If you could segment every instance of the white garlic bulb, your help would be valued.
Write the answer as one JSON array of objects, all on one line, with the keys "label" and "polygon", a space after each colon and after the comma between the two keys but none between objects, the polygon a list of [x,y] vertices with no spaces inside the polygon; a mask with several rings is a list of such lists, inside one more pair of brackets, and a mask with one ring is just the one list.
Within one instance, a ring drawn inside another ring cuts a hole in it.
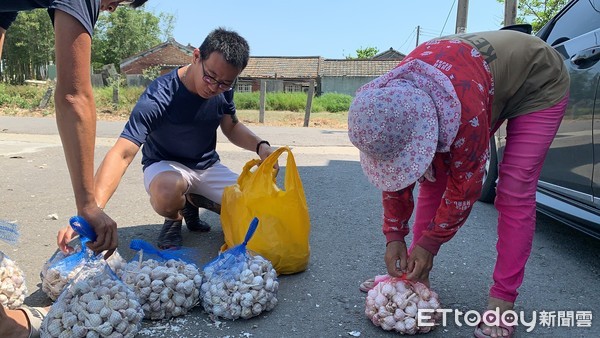
[{"label": "white garlic bulb", "polygon": [[277,297],[278,285],[277,274],[270,261],[259,255],[233,255],[226,252],[215,261],[203,268],[203,281],[201,289],[202,303],[205,310],[214,317],[234,320],[240,318],[247,319],[258,315],[264,311],[271,311],[277,303]]},{"label": "white garlic bulb", "polygon": [[86,263],[71,281],[57,300],[51,307],[41,326],[41,336],[46,337],[122,337],[133,338],[138,333],[144,314],[138,298],[114,273],[103,259],[98,259]]},{"label": "white garlic bulb", "polygon": [[[72,253],[66,254],[59,250],[45,263],[40,274],[42,285],[42,291],[52,300],[56,300],[62,292],[70,280],[79,273],[86,261],[91,255],[88,249],[85,253],[81,253],[82,248],[78,245]],[[113,254],[107,259],[108,264],[115,273],[119,272],[126,263],[126,262],[116,249]],[[69,262],[68,267],[61,263],[67,258],[73,259],[78,254],[81,260]],[[103,256],[106,252],[105,250],[102,254]]]},{"label": "white garlic bulb", "polygon": [[3,253],[0,251],[0,304],[11,309],[17,308],[23,304],[27,291],[25,280],[25,276],[22,270],[18,267],[16,263]]},{"label": "white garlic bulb", "polygon": [[440,303],[437,294],[421,283],[415,283],[395,278],[391,278],[380,282],[374,287],[368,291],[366,299],[365,313],[375,326],[379,326],[385,330],[393,330],[402,334],[407,334],[411,335],[419,333],[425,333],[432,330],[439,318],[439,313],[435,312],[429,312],[426,314],[432,318],[427,324],[434,324],[430,325],[417,326],[417,318],[419,309],[425,309],[436,310],[440,308]]},{"label": "white garlic bulb", "polygon": [[200,286],[202,281],[201,273],[194,264],[187,263],[181,260],[170,259],[166,261],[158,261],[153,258],[139,261],[132,261],[126,264],[121,272],[120,277],[139,297],[146,319],[156,320],[167,319],[183,315],[199,303]]}]

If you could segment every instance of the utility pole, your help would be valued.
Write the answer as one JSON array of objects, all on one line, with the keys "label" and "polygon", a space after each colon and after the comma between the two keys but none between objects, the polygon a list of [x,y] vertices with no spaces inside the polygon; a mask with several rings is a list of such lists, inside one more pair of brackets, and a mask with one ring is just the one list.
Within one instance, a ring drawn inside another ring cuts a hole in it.
[{"label": "utility pole", "polygon": [[416,46],[417,48],[419,44],[420,30],[420,25],[417,26],[416,37]]},{"label": "utility pole", "polygon": [[504,26],[514,25],[516,23],[517,5],[518,0],[505,0],[504,17]]},{"label": "utility pole", "polygon": [[466,32],[467,21],[468,11],[468,0],[458,0],[457,14],[456,25],[455,33],[457,34]]}]

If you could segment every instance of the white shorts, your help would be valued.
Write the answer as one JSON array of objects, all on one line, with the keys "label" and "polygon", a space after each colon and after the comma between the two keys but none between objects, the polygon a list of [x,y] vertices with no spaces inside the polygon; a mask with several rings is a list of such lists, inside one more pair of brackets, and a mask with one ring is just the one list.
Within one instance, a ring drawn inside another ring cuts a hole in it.
[{"label": "white shorts", "polygon": [[224,188],[237,183],[238,175],[222,164],[218,161],[206,170],[198,170],[189,168],[180,163],[173,161],[162,161],[151,164],[144,171],[144,183],[146,191],[149,192],[149,188],[150,184],[156,175],[162,172],[169,171],[176,171],[180,173],[188,185],[186,193],[192,193],[204,196],[216,203],[221,204]]}]

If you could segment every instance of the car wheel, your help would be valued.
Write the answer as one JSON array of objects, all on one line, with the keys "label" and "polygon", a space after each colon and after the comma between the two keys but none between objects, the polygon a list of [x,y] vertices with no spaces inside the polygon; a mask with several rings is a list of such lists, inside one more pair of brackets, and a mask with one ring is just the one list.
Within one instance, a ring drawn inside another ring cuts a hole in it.
[{"label": "car wheel", "polygon": [[498,177],[498,158],[496,146],[494,136],[490,141],[490,157],[486,164],[483,182],[481,195],[479,201],[486,203],[493,203],[496,195],[496,181]]}]

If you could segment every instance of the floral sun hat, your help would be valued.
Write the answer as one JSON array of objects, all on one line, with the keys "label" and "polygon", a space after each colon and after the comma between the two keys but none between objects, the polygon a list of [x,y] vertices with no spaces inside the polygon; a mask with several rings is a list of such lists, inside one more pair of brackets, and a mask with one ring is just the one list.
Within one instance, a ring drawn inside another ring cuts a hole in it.
[{"label": "floral sun hat", "polygon": [[386,74],[366,84],[358,90],[349,110],[348,123],[350,141],[360,150],[360,160],[362,169],[369,181],[379,189],[385,191],[397,191],[405,188],[419,180],[428,170],[436,152],[448,152],[460,125],[460,103],[450,80],[436,68],[419,60],[413,60],[403,64]]}]

